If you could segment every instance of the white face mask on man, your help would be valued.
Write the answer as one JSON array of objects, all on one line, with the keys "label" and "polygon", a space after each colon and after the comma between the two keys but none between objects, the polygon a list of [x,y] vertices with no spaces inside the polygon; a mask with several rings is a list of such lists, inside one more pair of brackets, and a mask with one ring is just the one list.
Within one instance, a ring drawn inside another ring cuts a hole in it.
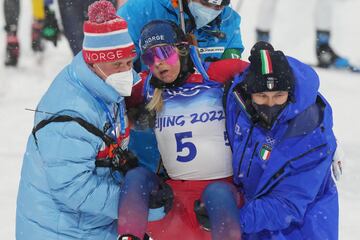
[{"label": "white face mask on man", "polygon": [[216,10],[202,5],[201,3],[190,1],[188,4],[189,9],[194,18],[195,18],[196,28],[199,29],[206,25],[215,19],[222,11],[223,10]]},{"label": "white face mask on man", "polygon": [[121,72],[115,73],[108,75],[108,76],[104,73],[100,67],[97,67],[102,74],[108,77],[106,77],[105,82],[112,87],[122,96],[127,97],[125,96],[130,96],[131,94],[133,83],[134,78],[133,74],[133,70],[131,67],[130,70]]}]

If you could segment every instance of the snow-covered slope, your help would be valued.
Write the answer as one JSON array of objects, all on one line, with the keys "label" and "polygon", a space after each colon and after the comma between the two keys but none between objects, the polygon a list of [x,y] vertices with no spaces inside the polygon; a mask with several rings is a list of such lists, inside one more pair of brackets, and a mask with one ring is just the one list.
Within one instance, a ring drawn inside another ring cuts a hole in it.
[{"label": "snow-covered slope", "polygon": [[[19,68],[3,68],[4,44],[5,34],[1,30],[0,37],[0,131],[1,136],[0,145],[0,160],[1,164],[0,177],[0,239],[15,239],[15,211],[17,190],[23,153],[25,149],[28,136],[31,131],[33,120],[33,113],[24,109],[29,108],[34,109],[41,96],[46,90],[53,78],[71,59],[71,53],[64,37],[56,49],[49,43],[42,62],[31,52],[30,45],[31,1],[21,1],[22,7],[20,23],[21,53]],[[360,125],[358,121],[360,114],[356,110],[360,106],[357,98],[360,87],[360,75],[336,71],[317,70],[321,80],[321,89],[332,105],[335,119],[334,128],[338,138],[345,152],[346,160],[343,177],[338,184],[340,195],[340,239],[357,239],[360,234],[360,200],[359,181],[360,163],[358,159],[360,155]],[[316,0],[279,0],[272,36],[273,44],[276,49],[281,49],[288,55],[294,56],[307,62],[315,62],[314,48],[315,36],[313,20],[313,11]],[[337,9],[335,13],[332,42],[338,52],[360,65],[360,29],[359,0],[336,0]],[[243,39],[246,49],[244,54],[246,58],[254,40],[254,30],[259,0],[243,0],[244,2],[240,11],[242,18],[242,31]],[[0,18],[0,25],[3,26],[4,18]],[[232,0],[232,5],[236,6],[237,1]],[[2,4],[0,10],[2,14]]]}]

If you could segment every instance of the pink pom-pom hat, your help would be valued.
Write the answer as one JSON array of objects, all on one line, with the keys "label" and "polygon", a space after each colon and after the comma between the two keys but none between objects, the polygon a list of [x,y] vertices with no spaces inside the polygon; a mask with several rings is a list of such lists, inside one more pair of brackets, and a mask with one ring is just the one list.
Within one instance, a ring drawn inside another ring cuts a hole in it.
[{"label": "pink pom-pom hat", "polygon": [[82,53],[85,61],[88,63],[113,62],[122,59],[136,56],[136,52],[134,44],[128,32],[127,24],[125,20],[116,15],[116,11],[113,5],[106,0],[101,0],[95,2],[89,6],[88,10],[89,20],[84,23],[84,37]]}]

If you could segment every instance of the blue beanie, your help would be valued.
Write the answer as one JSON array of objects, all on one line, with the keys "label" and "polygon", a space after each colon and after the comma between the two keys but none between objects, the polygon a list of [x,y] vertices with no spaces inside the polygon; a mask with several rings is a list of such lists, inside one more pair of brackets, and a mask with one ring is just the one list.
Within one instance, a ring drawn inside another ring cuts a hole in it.
[{"label": "blue beanie", "polygon": [[149,48],[156,45],[163,44],[170,44],[170,45],[179,43],[187,41],[185,35],[179,26],[175,23],[170,21],[164,20],[154,20],[144,26],[141,32],[139,43],[140,47],[142,53]]}]

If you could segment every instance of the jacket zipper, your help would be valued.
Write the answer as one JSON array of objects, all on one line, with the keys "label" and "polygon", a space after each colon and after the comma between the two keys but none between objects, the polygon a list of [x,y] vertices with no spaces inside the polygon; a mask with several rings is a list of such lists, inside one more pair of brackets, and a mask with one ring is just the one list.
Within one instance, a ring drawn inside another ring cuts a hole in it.
[{"label": "jacket zipper", "polygon": [[302,154],[287,161],[286,160],[286,164],[277,171],[270,179],[262,188],[262,189],[258,191],[260,193],[258,194],[257,194],[255,198],[259,197],[265,189],[267,189],[271,183],[272,182],[279,178],[284,172],[285,168],[289,165],[291,161],[295,161],[323,147],[327,145],[327,143],[325,143],[313,148]]},{"label": "jacket zipper", "polygon": [[239,176],[242,163],[244,156],[247,146],[247,145],[252,134],[252,133],[254,126],[251,126],[248,137],[247,136],[246,142],[244,146],[244,149],[243,149],[239,164],[237,175],[238,176]]},{"label": "jacket zipper", "polygon": [[246,176],[248,177],[249,175],[250,170],[252,163],[252,161],[256,151],[259,144],[259,142],[256,142],[253,152],[251,156],[250,161],[248,167]]}]

